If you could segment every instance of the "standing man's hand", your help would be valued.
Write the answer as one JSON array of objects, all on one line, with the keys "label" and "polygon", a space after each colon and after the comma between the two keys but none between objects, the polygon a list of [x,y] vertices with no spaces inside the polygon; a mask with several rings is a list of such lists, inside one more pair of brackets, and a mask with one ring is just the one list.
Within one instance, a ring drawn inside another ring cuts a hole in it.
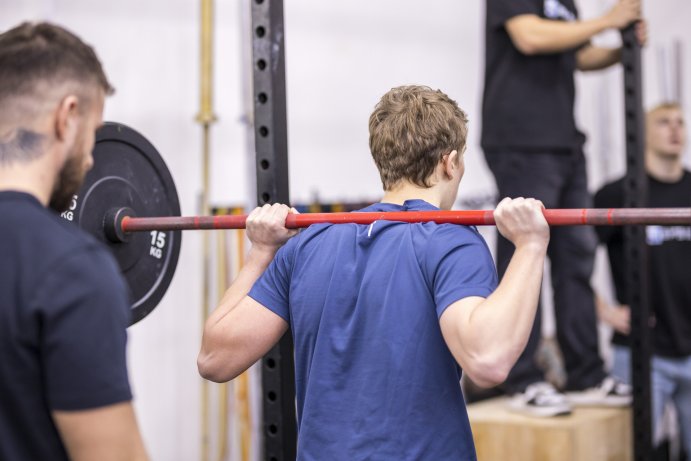
[{"label": "standing man's hand", "polygon": [[630,332],[631,328],[631,318],[630,307],[627,305],[611,305],[599,296],[596,296],[595,303],[598,316],[601,321],[610,326],[616,331],[627,336]]},{"label": "standing man's hand", "polygon": [[545,207],[541,201],[530,198],[526,199],[521,197],[516,199],[506,198],[500,202],[494,212],[495,222],[500,233],[517,247],[534,244],[538,245],[542,247],[546,247],[549,241],[550,233],[549,227],[544,215],[543,211]]},{"label": "standing man's hand", "polygon": [[298,213],[295,209],[282,204],[265,204],[264,206],[255,208],[249,215],[246,221],[246,229],[248,238],[255,248],[260,249],[264,249],[275,252],[279,248],[290,238],[295,235],[298,231],[297,229],[289,229],[285,227],[286,216],[290,213]]},{"label": "standing man's hand", "polygon": [[620,0],[605,16],[611,28],[622,29],[637,20],[641,19],[641,0]]},{"label": "standing man's hand", "polygon": [[646,19],[642,19],[636,23],[635,28],[636,36],[639,43],[641,47],[645,47],[648,42],[648,27]]}]

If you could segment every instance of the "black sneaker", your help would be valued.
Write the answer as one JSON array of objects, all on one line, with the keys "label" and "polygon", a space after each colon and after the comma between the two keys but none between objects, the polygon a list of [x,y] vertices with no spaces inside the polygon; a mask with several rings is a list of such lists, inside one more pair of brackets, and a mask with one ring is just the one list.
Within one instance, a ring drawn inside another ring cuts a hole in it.
[{"label": "black sneaker", "polygon": [[508,407],[511,411],[529,416],[540,417],[548,417],[564,415],[569,415],[571,412],[571,407],[565,395],[557,391],[550,383],[544,382],[538,382],[528,386],[524,392],[514,395],[508,403]]},{"label": "black sneaker", "polygon": [[607,376],[598,386],[580,391],[567,393],[568,400],[573,406],[610,407],[622,407],[630,405],[632,401],[632,387],[611,376]]}]

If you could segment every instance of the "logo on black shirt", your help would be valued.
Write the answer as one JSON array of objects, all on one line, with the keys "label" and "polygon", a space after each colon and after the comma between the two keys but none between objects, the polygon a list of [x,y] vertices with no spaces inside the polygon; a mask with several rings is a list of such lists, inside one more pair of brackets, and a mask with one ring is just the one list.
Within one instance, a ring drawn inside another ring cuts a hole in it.
[{"label": "logo on black shirt", "polygon": [[560,0],[544,0],[544,11],[545,17],[549,19],[557,20],[576,21],[576,15],[565,6],[558,1]]},{"label": "logo on black shirt", "polygon": [[661,245],[668,241],[691,241],[691,227],[675,226],[646,226],[646,240],[648,245],[653,246]]}]

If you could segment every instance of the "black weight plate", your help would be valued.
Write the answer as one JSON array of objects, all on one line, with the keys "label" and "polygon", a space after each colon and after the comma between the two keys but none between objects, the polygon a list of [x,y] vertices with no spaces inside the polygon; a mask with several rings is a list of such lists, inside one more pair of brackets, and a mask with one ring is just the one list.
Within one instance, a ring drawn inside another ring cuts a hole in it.
[{"label": "black weight plate", "polygon": [[111,210],[127,207],[133,210],[133,216],[147,217],[180,216],[180,207],[175,184],[162,158],[152,144],[136,131],[119,123],[106,122],[97,132],[93,153],[94,163],[68,212],[63,213],[63,217],[74,222],[109,247],[117,261],[129,287],[132,311],[131,324],[135,323],[150,313],[160,301],[170,284],[176,268],[181,244],[181,231],[165,231],[138,232],[129,234],[126,242],[112,242],[106,236],[104,229],[105,216]]}]

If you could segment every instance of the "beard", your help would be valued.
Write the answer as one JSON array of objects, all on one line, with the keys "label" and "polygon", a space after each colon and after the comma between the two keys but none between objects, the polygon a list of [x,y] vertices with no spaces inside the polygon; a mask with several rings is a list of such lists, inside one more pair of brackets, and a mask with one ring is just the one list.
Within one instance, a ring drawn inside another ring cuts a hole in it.
[{"label": "beard", "polygon": [[83,166],[83,159],[77,155],[72,155],[65,163],[58,174],[49,203],[49,207],[59,213],[67,211],[72,201],[74,195],[78,191],[82,184],[86,173]]}]

